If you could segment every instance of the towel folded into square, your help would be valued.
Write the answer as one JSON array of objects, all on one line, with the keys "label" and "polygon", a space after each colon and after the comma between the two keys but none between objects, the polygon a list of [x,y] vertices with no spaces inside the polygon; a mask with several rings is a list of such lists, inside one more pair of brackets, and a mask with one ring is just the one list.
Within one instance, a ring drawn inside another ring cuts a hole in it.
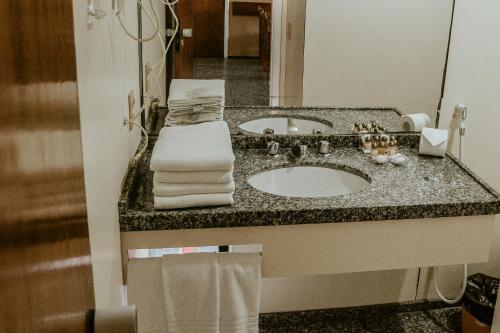
[{"label": "towel folded into square", "polygon": [[235,188],[234,182],[224,184],[194,184],[196,183],[188,184],[178,184],[158,183],[154,183],[153,193],[157,196],[175,196],[195,194],[201,194],[230,193],[234,192]]},{"label": "towel folded into square", "polygon": [[234,181],[232,168],[230,171],[209,171],[177,172],[159,171],[155,172],[153,176],[153,180],[154,184],[163,183],[174,183],[187,184],[191,183],[214,184],[226,184],[230,183]]},{"label": "towel folded into square", "polygon": [[225,80],[203,80],[181,79],[175,79],[171,81],[167,104],[169,108],[177,106],[184,106],[199,103],[200,101],[208,103],[224,103],[225,95]]},{"label": "towel folded into square", "polygon": [[232,170],[235,157],[232,150],[231,140],[229,130],[226,122],[222,121],[216,121],[194,125],[174,127],[165,127],[160,132],[152,153],[150,168],[154,171],[228,171]]},{"label": "towel folded into square", "polygon": [[173,196],[154,196],[154,209],[174,209],[194,207],[216,206],[225,205],[230,205],[234,204],[233,193],[213,193],[209,194],[196,194]]}]

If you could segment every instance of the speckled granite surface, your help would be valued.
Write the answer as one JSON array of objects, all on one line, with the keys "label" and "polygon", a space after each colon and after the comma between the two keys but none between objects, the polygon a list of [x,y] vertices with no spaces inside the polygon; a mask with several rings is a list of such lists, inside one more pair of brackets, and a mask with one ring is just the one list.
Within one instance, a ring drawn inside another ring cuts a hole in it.
[{"label": "speckled granite surface", "polygon": [[[453,216],[486,215],[500,213],[500,200],[498,194],[488,187],[450,156],[443,158],[420,157],[415,148],[402,148],[402,152],[409,158],[407,165],[398,167],[390,164],[382,165],[374,164],[357,149],[350,146],[331,147],[331,154],[325,157],[318,154],[312,149],[304,159],[298,163],[287,157],[288,149],[282,149],[280,156],[274,158],[267,155],[265,150],[249,149],[238,149],[234,151],[236,157],[234,174],[236,185],[234,206],[228,206],[171,210],[157,210],[153,209],[152,178],[153,174],[149,169],[149,161],[154,140],[152,140],[144,159],[136,166],[131,169],[125,184],[119,206],[121,231],[186,229],[282,225],[422,218]],[[328,198],[290,198],[267,194],[251,187],[246,181],[248,176],[263,170],[296,165],[321,166],[348,170],[362,176],[371,181],[371,185],[367,190],[354,194]]]},{"label": "speckled granite surface", "polygon": [[326,332],[349,333],[442,333],[460,332],[461,320],[459,307],[449,307],[440,302],[421,302],[413,304],[397,304],[341,309],[265,314],[260,316],[260,333],[277,333],[308,332],[313,333]]},{"label": "speckled granite surface", "polygon": [[[228,124],[232,135],[247,135],[258,136],[260,135],[241,130],[238,125],[250,120],[268,117],[281,117],[292,116],[296,118],[314,120],[324,123],[331,126],[331,132],[323,134],[350,134],[352,126],[354,122],[363,123],[367,123],[373,120],[386,127],[389,132],[402,132],[399,120],[401,113],[399,110],[392,108],[359,108],[355,109],[345,108],[300,107],[277,107],[255,106],[242,106],[240,107],[226,107],[224,111],[224,119]],[[152,135],[157,135],[164,125],[164,121],[167,111],[165,108],[160,108],[158,112],[149,117],[147,126],[148,132]]]}]

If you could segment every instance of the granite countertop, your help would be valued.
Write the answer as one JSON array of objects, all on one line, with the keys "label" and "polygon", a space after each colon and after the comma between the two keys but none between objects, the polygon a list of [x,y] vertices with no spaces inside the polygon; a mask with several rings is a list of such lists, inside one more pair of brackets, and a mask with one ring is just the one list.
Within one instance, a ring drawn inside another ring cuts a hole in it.
[{"label": "granite countertop", "polygon": [[[288,149],[283,149],[278,157],[270,157],[263,149],[234,149],[236,158],[234,172],[236,187],[233,206],[228,206],[171,210],[157,210],[153,209],[152,178],[153,174],[149,169],[149,164],[154,138],[143,159],[129,171],[119,205],[121,231],[160,230],[237,227],[350,222],[456,216],[489,215],[500,213],[500,196],[484,183],[462,164],[449,155],[444,158],[420,157],[414,144],[400,149],[409,159],[406,166],[382,165],[373,164],[355,145],[355,140],[346,145],[346,138],[338,144],[334,144],[328,156],[321,156],[312,147],[306,157],[298,163],[287,156]],[[248,176],[263,170],[296,165],[321,166],[351,171],[371,181],[370,187],[362,192],[332,198],[289,198],[265,193],[251,187],[246,181]]]},{"label": "granite countertop", "polygon": [[[279,107],[257,106],[244,106],[240,107],[226,107],[224,111],[224,119],[228,124],[231,135],[242,135],[261,136],[258,134],[248,132],[239,128],[238,125],[251,120],[268,117],[283,117],[292,116],[299,119],[315,120],[332,127],[330,134],[350,134],[352,126],[354,122],[363,123],[368,123],[373,120],[386,127],[389,132],[402,132],[400,121],[401,112],[395,108],[343,108],[321,107]],[[164,126],[165,117],[168,111],[164,108],[160,108],[157,112],[149,117],[147,127],[150,135],[157,135]]]}]

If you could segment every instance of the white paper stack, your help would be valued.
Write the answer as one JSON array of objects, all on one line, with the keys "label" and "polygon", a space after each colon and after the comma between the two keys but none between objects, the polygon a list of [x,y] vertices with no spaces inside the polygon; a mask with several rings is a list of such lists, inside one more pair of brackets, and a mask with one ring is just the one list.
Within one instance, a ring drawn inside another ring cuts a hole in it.
[{"label": "white paper stack", "polygon": [[168,126],[186,125],[212,121],[222,120],[223,116],[225,96],[225,80],[201,80],[179,79],[173,79],[170,86],[169,97],[167,103],[169,111],[164,123]]},{"label": "white paper stack", "polygon": [[234,203],[233,196],[235,188],[233,173],[234,155],[232,149],[231,140],[227,123],[223,121],[216,121],[199,124],[164,128],[160,131],[159,136],[152,153],[150,168],[154,173],[153,179],[154,207],[158,209],[171,209],[206,206],[229,205]]}]

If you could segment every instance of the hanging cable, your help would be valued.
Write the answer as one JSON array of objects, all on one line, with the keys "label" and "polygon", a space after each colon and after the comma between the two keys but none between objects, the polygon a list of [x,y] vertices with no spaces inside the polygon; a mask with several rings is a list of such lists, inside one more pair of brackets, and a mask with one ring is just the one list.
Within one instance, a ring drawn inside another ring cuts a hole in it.
[{"label": "hanging cable", "polygon": [[153,40],[158,34],[159,32],[159,25],[160,27],[159,19],[158,15],[153,5],[152,0],[149,0],[149,3],[154,15],[154,20],[153,18],[149,12],[144,7],[141,0],[136,0],[139,5],[142,11],[144,11],[149,20],[153,26],[155,31],[154,32],[151,36],[145,38],[141,38],[137,36],[134,36],[126,27],[122,20],[120,13],[118,13],[118,19],[121,26],[125,33],[131,38],[139,42],[145,42]]},{"label": "hanging cable", "polygon": [[[446,298],[441,291],[437,279],[438,267],[433,267],[433,281],[435,290],[439,297],[442,301],[448,304],[455,304],[459,302],[463,296],[465,292],[466,288],[468,273],[468,268],[467,264],[463,264],[463,276],[462,285],[460,291],[456,297],[452,299]],[[455,112],[460,114],[461,120],[460,119],[459,136],[459,161],[462,162],[463,138],[465,135],[465,121],[467,117],[467,109],[468,108],[461,104],[456,106]]]},{"label": "hanging cable", "polygon": [[137,153],[135,155],[129,164],[129,166],[133,166],[134,165],[142,158],[144,154],[147,149],[149,142],[149,137],[147,131],[143,128],[141,124],[140,124],[134,120],[128,120],[129,123],[131,123],[140,128],[141,131],[144,135],[144,144],[140,151]]}]

